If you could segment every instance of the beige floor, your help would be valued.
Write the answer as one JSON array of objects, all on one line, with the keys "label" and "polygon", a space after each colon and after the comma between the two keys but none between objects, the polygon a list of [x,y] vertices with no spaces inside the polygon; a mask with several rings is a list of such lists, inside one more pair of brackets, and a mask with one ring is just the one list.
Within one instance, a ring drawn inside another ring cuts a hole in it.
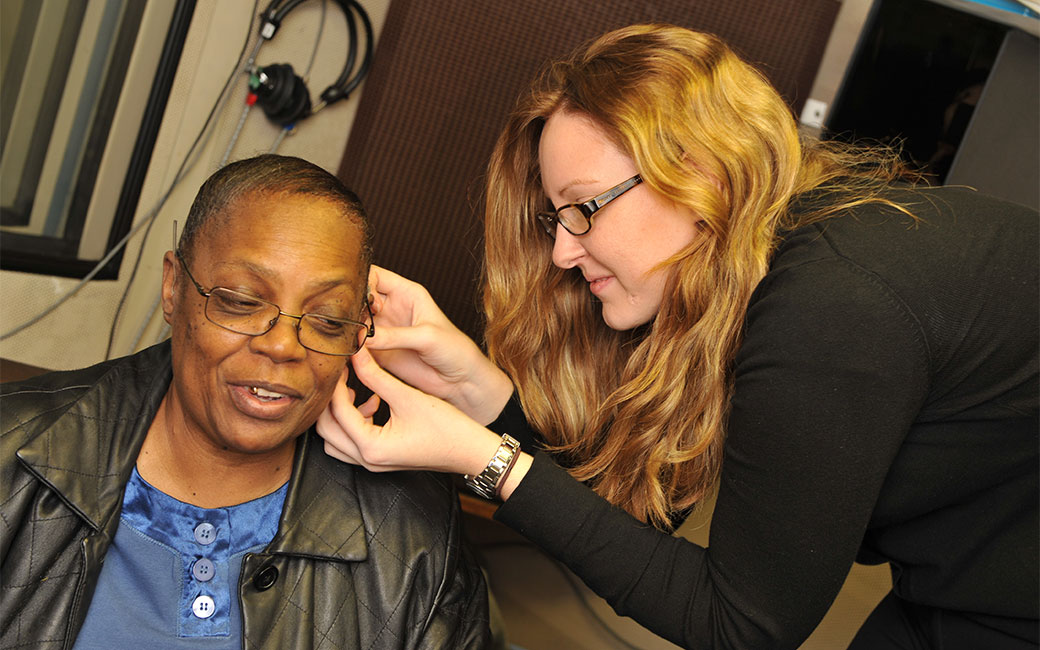
[{"label": "beige floor", "polygon": [[[606,602],[592,594],[573,574],[509,529],[495,522],[471,515],[466,515],[467,534],[488,574],[491,587],[506,624],[509,643],[527,650],[672,650],[679,647],[649,632],[630,619],[617,616]],[[868,566],[855,565],[837,600],[811,637],[801,646],[801,650],[832,650],[845,648],[862,621],[891,586],[887,566]],[[707,539],[707,526],[689,522],[678,533],[703,545]]]}]

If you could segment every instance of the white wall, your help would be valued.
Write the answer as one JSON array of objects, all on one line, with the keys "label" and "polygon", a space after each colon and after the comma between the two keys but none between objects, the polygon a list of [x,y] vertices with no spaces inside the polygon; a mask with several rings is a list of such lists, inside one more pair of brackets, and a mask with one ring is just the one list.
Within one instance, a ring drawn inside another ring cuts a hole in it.
[{"label": "white wall", "polygon": [[[180,164],[202,126],[236,60],[248,31],[251,50],[257,38],[256,26],[249,30],[253,0],[198,0],[138,204],[135,223],[150,212],[169,188]],[[177,185],[159,215],[145,244],[141,264],[118,323],[112,356],[120,356],[154,343],[164,336],[162,317],[157,307],[163,253],[172,247],[172,221],[182,222],[200,185],[218,167],[241,116],[246,92],[246,78],[236,80],[231,98],[217,120],[213,135],[185,179]],[[117,280],[92,282],[38,324],[0,342],[0,357],[57,370],[81,367],[102,361],[118,303],[142,243],[143,230],[129,242]],[[350,97],[302,121],[292,135],[286,137],[276,152],[307,159],[336,173],[364,84]],[[7,332],[41,312],[77,284],[76,279],[0,271],[0,332]],[[287,16],[275,37],[260,49],[257,64],[288,63],[301,75],[311,57],[320,22],[322,0],[305,2]],[[308,83],[313,99],[336,79],[346,59],[346,22],[333,0],[327,1],[325,25]],[[269,151],[281,129],[269,122],[257,108],[248,117],[230,159],[242,158]],[[375,33],[380,33],[390,0],[360,0],[371,19]],[[97,189],[118,193],[121,187]],[[269,0],[260,0],[261,11]]]}]

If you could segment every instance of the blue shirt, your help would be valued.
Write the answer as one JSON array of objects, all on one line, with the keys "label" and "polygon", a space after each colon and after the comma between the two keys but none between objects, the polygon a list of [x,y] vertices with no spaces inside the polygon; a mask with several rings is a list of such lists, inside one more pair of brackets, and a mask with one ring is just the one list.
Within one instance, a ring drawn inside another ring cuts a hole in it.
[{"label": "blue shirt", "polygon": [[75,650],[123,648],[147,649],[198,648],[241,649],[241,616],[237,588],[242,560],[247,553],[262,550],[275,536],[289,483],[266,496],[238,505],[208,510],[174,499],[142,480],[135,467],[126,487],[119,529],[107,553],[83,628],[74,646]]}]

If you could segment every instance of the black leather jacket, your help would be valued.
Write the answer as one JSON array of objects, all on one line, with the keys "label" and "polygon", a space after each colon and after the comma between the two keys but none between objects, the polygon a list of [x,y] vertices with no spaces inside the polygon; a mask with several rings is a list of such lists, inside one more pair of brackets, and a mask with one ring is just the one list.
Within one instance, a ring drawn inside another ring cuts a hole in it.
[{"label": "black leather jacket", "polygon": [[[458,499],[447,477],[421,472],[373,474],[325,455],[321,440],[312,429],[298,439],[292,476],[276,536],[263,552],[245,556],[238,588],[243,618],[243,647],[280,649],[329,648],[481,648],[489,646],[487,591],[482,575],[460,540]],[[0,411],[0,648],[71,648],[86,615],[108,547],[118,528],[124,489],[145,436],[172,377],[169,344],[160,344],[138,354],[77,371],[53,373],[16,385],[2,385]]]}]

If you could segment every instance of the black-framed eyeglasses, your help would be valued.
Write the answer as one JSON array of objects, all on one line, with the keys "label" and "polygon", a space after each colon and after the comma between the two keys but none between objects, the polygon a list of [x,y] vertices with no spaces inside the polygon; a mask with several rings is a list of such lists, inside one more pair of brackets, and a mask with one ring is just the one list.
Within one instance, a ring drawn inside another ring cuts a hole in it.
[{"label": "black-framed eyeglasses", "polygon": [[586,234],[591,228],[591,219],[597,212],[632,188],[642,182],[641,176],[637,174],[587,201],[568,204],[552,211],[541,212],[536,215],[545,230],[551,237],[555,238],[557,224],[562,225],[567,231],[576,236]]},{"label": "black-framed eyeglasses", "polygon": [[297,320],[297,338],[303,347],[319,353],[335,356],[351,356],[360,350],[366,339],[375,335],[373,315],[369,301],[365,299],[365,307],[368,312],[369,323],[314,313],[292,314],[282,311],[278,305],[262,299],[223,287],[214,287],[207,291],[195,280],[179,250],[175,254],[198,292],[206,299],[204,311],[208,320],[221,328],[237,333],[250,336],[260,336],[270,331],[282,316]]}]

